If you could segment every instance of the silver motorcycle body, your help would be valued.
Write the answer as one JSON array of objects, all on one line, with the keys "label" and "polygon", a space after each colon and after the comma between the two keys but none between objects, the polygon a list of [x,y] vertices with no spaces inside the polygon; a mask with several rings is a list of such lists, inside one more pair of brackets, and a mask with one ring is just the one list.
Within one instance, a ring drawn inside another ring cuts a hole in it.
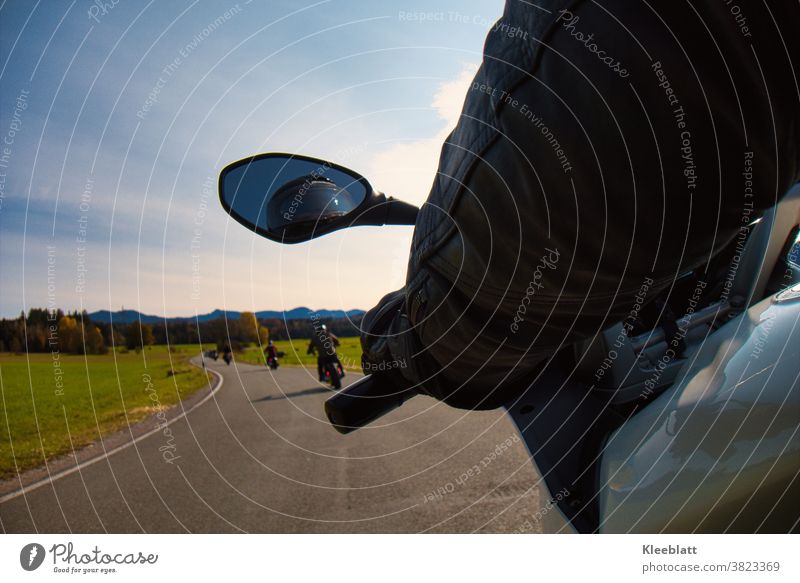
[{"label": "silver motorcycle body", "polygon": [[[607,375],[616,380],[611,390],[574,380],[579,374],[552,374],[536,381],[521,398],[507,406],[551,495],[550,505],[557,507],[572,530],[579,532],[796,532],[800,515],[800,302],[800,249],[797,226],[800,222],[800,188],[794,188],[779,205],[753,226],[731,273],[726,298],[681,319],[689,347],[680,358],[670,358],[670,349],[662,331],[655,330],[619,344],[621,326],[610,327],[601,337],[579,348],[577,371],[601,367],[613,344],[617,357]],[[790,285],[776,294],[768,291]]]}]

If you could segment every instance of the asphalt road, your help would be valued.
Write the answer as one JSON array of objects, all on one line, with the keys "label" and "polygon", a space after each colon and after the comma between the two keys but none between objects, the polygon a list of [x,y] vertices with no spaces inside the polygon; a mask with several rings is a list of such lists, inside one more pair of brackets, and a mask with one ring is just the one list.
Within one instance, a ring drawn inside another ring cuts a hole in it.
[{"label": "asphalt road", "polygon": [[563,525],[555,510],[546,511],[547,496],[510,421],[501,411],[469,412],[455,410],[427,397],[418,397],[371,426],[342,437],[325,422],[322,404],[330,394],[304,368],[281,368],[273,374],[264,368],[242,364],[228,367],[221,361],[209,365],[223,375],[224,383],[213,397],[170,425],[171,434],[157,432],[100,461],[0,505],[0,526],[4,532],[279,532],[553,532]]}]

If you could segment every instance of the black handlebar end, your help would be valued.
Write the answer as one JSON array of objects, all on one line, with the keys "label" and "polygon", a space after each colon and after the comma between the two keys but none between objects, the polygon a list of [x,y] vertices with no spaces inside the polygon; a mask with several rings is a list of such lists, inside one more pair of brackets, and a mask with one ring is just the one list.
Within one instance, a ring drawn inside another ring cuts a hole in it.
[{"label": "black handlebar end", "polygon": [[366,425],[388,413],[401,405],[412,396],[417,394],[413,391],[398,391],[393,387],[384,386],[371,375],[367,375],[342,390],[325,402],[325,412],[332,426],[340,433],[347,434]]}]

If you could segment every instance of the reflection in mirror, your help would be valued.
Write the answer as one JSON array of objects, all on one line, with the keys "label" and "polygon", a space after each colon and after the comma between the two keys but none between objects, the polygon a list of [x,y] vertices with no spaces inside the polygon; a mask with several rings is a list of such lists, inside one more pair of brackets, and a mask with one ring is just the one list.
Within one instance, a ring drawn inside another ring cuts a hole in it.
[{"label": "reflection in mirror", "polygon": [[329,221],[344,216],[356,208],[360,202],[350,192],[354,188],[340,188],[328,178],[308,175],[292,181],[280,187],[270,198],[267,208],[267,221],[269,229],[276,232],[283,230],[299,232],[302,230],[324,224]]},{"label": "reflection in mirror", "polygon": [[355,209],[366,199],[368,192],[366,182],[358,175],[348,173],[320,160],[304,159],[283,154],[252,159],[232,166],[223,176],[222,192],[223,200],[235,216],[261,231],[278,238],[308,239],[315,235],[315,231],[329,222],[343,217]]}]

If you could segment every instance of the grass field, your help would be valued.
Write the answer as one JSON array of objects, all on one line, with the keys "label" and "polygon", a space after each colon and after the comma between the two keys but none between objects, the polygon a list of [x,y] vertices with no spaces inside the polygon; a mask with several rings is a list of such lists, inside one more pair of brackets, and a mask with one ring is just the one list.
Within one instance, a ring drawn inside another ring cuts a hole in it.
[{"label": "grass field", "polygon": [[163,407],[168,407],[208,384],[205,372],[187,363],[188,359],[200,353],[196,346],[173,346],[170,353],[165,346],[154,346],[142,351],[95,356],[61,355],[57,371],[50,353],[21,355],[0,352],[0,478],[8,478],[16,472],[43,464],[45,460],[69,452],[143,419]]},{"label": "grass field", "polygon": [[[274,341],[277,350],[285,353],[284,357],[279,359],[280,365],[316,367],[316,356],[306,354],[308,339],[294,339],[296,340]],[[359,337],[345,337],[339,339],[341,344],[336,350],[339,358],[346,370],[361,371],[361,347]],[[242,362],[265,365],[265,357],[258,345],[247,348],[242,354],[236,354],[235,358]]]}]

